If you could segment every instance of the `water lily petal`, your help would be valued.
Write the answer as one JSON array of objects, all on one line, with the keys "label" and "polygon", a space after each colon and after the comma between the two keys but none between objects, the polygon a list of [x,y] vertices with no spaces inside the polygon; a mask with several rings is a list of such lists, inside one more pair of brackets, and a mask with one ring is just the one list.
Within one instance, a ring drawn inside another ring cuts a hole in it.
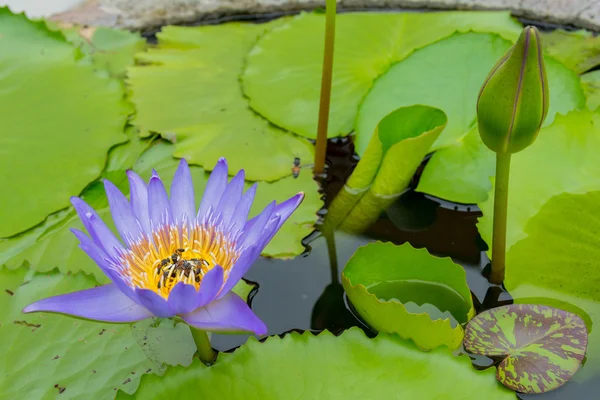
[{"label": "water lily petal", "polygon": [[81,220],[92,239],[105,253],[114,259],[118,259],[119,256],[124,250],[123,246],[94,210],[84,201],[77,197],[71,197],[71,202]]},{"label": "water lily petal", "polygon": [[198,307],[202,307],[214,300],[221,290],[223,286],[224,276],[224,271],[222,267],[218,265],[216,265],[205,274],[201,282],[200,287],[194,302],[195,307],[189,311],[192,311]]},{"label": "water lily petal", "polygon": [[162,318],[168,318],[172,317],[176,315],[176,313],[172,311],[165,299],[153,291],[148,289],[135,288],[135,293],[140,304],[150,310],[154,316]]},{"label": "water lily petal", "polygon": [[167,302],[170,309],[174,314],[183,314],[188,313],[192,311],[196,308],[198,308],[194,306],[194,301],[197,296],[197,290],[193,285],[181,282],[179,282],[174,286],[169,294]]},{"label": "water lily petal", "polygon": [[146,308],[140,305],[128,297],[118,288],[112,284],[101,286],[76,292],[65,294],[44,299],[29,305],[23,309],[23,313],[38,312],[48,312],[59,313],[100,321],[119,323],[133,322],[152,317],[152,313]]},{"label": "water lily petal", "polygon": [[202,199],[197,216],[198,223],[202,223],[207,216],[207,213],[211,210],[215,210],[227,186],[228,172],[228,166],[225,159],[221,158],[217,163],[208,180]]},{"label": "water lily petal", "polygon": [[169,200],[163,183],[155,171],[149,182],[148,189],[149,215],[150,215],[151,229],[155,229],[161,226],[168,225],[173,221],[171,208]]},{"label": "water lily petal", "polygon": [[228,226],[225,229],[226,232],[230,232],[235,233],[243,229],[247,221],[248,215],[256,193],[257,188],[257,184],[255,183],[244,193],[235,209]]},{"label": "water lily petal", "polygon": [[223,194],[215,211],[215,214],[221,216],[221,224],[225,227],[229,225],[229,223],[242,196],[243,189],[245,178],[245,174],[244,170],[240,170],[232,179],[227,186]]},{"label": "water lily petal", "polygon": [[181,316],[184,321],[190,325],[203,330],[213,332],[225,332],[229,333],[246,332],[251,332],[261,336],[267,334],[267,326],[256,316],[243,299],[231,291],[228,295],[188,314]]},{"label": "water lily petal", "polygon": [[243,251],[236,263],[232,266],[220,292],[216,299],[221,298],[228,294],[249,269],[259,256],[262,249],[254,246],[248,248]]},{"label": "water lily petal", "polygon": [[185,220],[185,221],[189,222],[193,221],[196,215],[194,189],[191,175],[189,167],[185,159],[182,159],[174,176],[171,187],[170,194],[170,202],[174,220],[178,224]]},{"label": "water lily petal", "polygon": [[242,237],[239,242],[238,247],[243,250],[246,247],[255,245],[261,237],[265,226],[272,216],[276,205],[275,200],[267,205],[261,213],[248,221],[245,225],[243,230],[244,232]]},{"label": "water lily petal", "polygon": [[127,175],[130,187],[130,200],[133,211],[145,232],[146,234],[151,235],[148,204],[148,190],[145,182],[138,174],[131,170],[127,170]]},{"label": "water lily petal", "polygon": [[129,201],[115,185],[108,180],[104,180],[104,185],[110,208],[113,220],[121,237],[125,243],[130,244],[138,240],[142,237],[142,228],[133,211]]},{"label": "water lily petal", "polygon": [[301,192],[287,200],[277,205],[273,213],[275,215],[280,215],[281,217],[279,224],[276,231],[280,229],[283,224],[289,217],[299,206],[302,202],[304,198],[304,194],[305,193]]}]

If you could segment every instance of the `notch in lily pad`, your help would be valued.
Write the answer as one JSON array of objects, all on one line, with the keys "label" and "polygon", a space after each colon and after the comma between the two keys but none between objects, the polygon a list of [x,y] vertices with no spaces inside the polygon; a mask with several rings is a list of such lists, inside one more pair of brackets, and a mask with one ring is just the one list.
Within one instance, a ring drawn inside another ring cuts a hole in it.
[{"label": "notch in lily pad", "polygon": [[524,393],[542,393],[556,389],[568,382],[579,369],[584,358],[588,341],[588,331],[582,318],[575,314],[559,309],[547,306],[528,304],[515,304],[491,309],[478,315],[469,322],[465,332],[464,347],[470,353],[503,358],[497,368],[496,377],[502,384],[516,391]]},{"label": "notch in lily pad", "polygon": [[449,258],[441,258],[433,256],[425,249],[415,249],[409,243],[398,246],[391,243],[376,242],[360,248],[349,261],[344,270],[342,278],[344,289],[357,312],[371,328],[384,333],[395,333],[405,339],[412,339],[421,350],[429,350],[444,345],[451,349],[459,348],[464,335],[463,326],[474,314],[473,304],[464,269]]}]

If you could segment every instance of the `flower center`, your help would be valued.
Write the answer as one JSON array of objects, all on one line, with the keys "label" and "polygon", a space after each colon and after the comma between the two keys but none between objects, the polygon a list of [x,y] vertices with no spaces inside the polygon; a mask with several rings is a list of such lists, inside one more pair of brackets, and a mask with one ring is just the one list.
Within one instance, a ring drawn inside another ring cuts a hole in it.
[{"label": "flower center", "polygon": [[130,278],[131,286],[153,290],[164,298],[168,298],[169,293],[176,284],[180,282],[192,285],[198,290],[205,274],[217,265],[221,266],[224,271],[224,279],[228,276],[229,271],[239,256],[235,243],[226,235],[212,227],[196,224],[190,228],[173,226],[163,227],[153,232],[152,238],[145,238],[131,245],[123,258],[123,272]]}]

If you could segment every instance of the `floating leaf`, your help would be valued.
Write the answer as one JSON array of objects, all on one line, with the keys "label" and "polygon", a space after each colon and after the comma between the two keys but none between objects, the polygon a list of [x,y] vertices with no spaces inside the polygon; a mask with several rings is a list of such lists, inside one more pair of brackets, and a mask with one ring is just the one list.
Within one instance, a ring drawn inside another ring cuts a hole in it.
[{"label": "floating leaf", "polygon": [[596,110],[600,104],[600,70],[596,70],[585,74],[581,76],[581,85],[583,89],[586,99],[586,104],[588,108],[592,110]]},{"label": "floating leaf", "polygon": [[166,27],[158,35],[158,46],[137,55],[142,65],[129,69],[129,82],[137,112],[135,123],[143,132],[158,132],[173,139],[175,143],[175,157],[187,159],[191,163],[211,170],[221,156],[227,158],[231,171],[246,169],[246,179],[272,181],[291,175],[294,159],[298,157],[303,165],[313,161],[313,145],[305,139],[293,136],[273,126],[249,109],[247,100],[243,95],[238,81],[246,55],[259,36],[282,21],[276,21],[268,24],[247,24],[233,23],[216,26],[192,27]]},{"label": "floating leaf", "polygon": [[[535,143],[525,152],[515,154],[512,158],[507,223],[507,251],[519,240],[527,236],[524,229],[528,220],[535,215],[550,198],[561,193],[584,193],[590,190],[600,190],[600,165],[597,161],[597,156],[600,151],[600,113],[584,110],[572,112],[565,116],[559,115],[551,126],[543,129]],[[493,210],[493,195],[479,205],[484,215],[479,221],[478,228],[484,240],[491,246]]]},{"label": "floating leaf", "polygon": [[567,31],[560,29],[556,29],[549,32],[542,32],[543,45],[545,52],[563,63],[578,74],[583,73],[599,65],[600,65],[600,37],[598,37],[591,32],[583,30],[575,31]]},{"label": "floating leaf", "polygon": [[[453,145],[439,150],[430,159],[420,179],[417,191],[429,194],[450,201],[466,204],[475,204],[485,201],[491,188],[490,177],[495,176],[495,154],[486,147],[482,142],[475,125],[466,136]],[[550,107],[544,126],[550,125],[558,113],[564,114],[584,106],[584,99],[577,75],[562,64],[546,56],[545,61],[549,85]],[[537,141],[549,140],[553,142],[557,139],[552,137],[552,128],[543,128],[537,137]],[[527,155],[517,157],[532,157],[531,152],[536,151],[536,146],[527,149]],[[546,161],[555,162],[549,156]]]},{"label": "floating leaf", "polygon": [[[81,271],[94,275],[99,282],[106,282],[107,278],[96,265],[78,246],[78,242],[69,228],[84,229],[74,210],[70,207],[48,217],[44,223],[30,230],[12,238],[0,241],[0,266],[5,264],[13,270],[26,262],[38,271],[48,271],[58,267],[63,272],[76,272]],[[301,173],[297,179],[290,177],[271,183],[264,182],[259,185],[255,201],[251,210],[251,215],[256,215],[270,202],[274,200],[280,202],[301,191],[305,191],[305,199],[297,211],[291,216],[264,251],[263,255],[284,258],[299,255],[305,250],[300,241],[312,231],[317,212],[322,205],[317,189],[317,185],[309,173]],[[152,169],[156,169],[168,188],[179,162],[172,157],[174,145],[160,141],[155,143],[138,160],[133,168],[147,180],[151,175]],[[110,170],[108,176],[127,194],[128,188],[124,170],[127,162],[123,157],[143,145],[134,141],[120,149],[116,148],[112,153],[108,165],[113,168],[122,167],[123,170]],[[83,192],[82,197],[97,210],[101,218],[113,227],[112,219],[103,186],[100,182],[94,182]],[[194,181],[197,205],[199,204],[208,175],[202,168],[191,166],[192,176]]]},{"label": "floating leaf", "polygon": [[[319,399],[340,400],[351,398],[395,399],[406,398],[426,398],[479,399],[484,392],[487,400],[514,399],[514,393],[495,382],[492,370],[475,371],[466,356],[454,357],[445,349],[440,348],[428,353],[421,352],[411,344],[387,335],[380,335],[374,339],[368,339],[363,332],[355,327],[336,337],[326,330],[316,337],[308,332],[303,334],[291,333],[282,338],[271,336],[263,344],[251,338],[248,343],[230,354],[221,354],[216,364],[209,368],[196,361],[188,368],[170,368],[164,377],[145,376],[134,398],[153,399],[169,398],[188,399],[206,398],[260,400],[293,398],[299,400]],[[120,392],[117,398],[130,398]]]},{"label": "floating leaf", "polygon": [[468,324],[465,330],[464,346],[467,351],[474,354],[505,357],[497,367],[497,379],[509,388],[522,393],[543,393],[557,388],[565,384],[578,370],[583,360],[587,346],[587,331],[584,321],[577,315],[566,311],[546,306],[529,304],[514,304],[488,310],[474,317]]},{"label": "floating leaf", "polygon": [[412,106],[399,108],[383,118],[378,125],[367,150],[351,176],[334,200],[328,211],[326,226],[333,230],[341,223],[342,230],[359,232],[366,229],[379,218],[380,214],[399,198],[409,184],[412,177],[430,148],[446,125],[447,119],[443,112],[434,108],[423,106]]},{"label": "floating leaf", "polygon": [[129,110],[121,83],[98,71],[85,57],[58,32],[49,30],[43,22],[31,22],[23,15],[13,15],[5,8],[0,8],[0,75],[2,83],[0,93],[0,116],[3,132],[0,136],[0,171],[0,185],[3,189],[0,195],[0,237],[12,236],[40,222],[49,214],[67,206],[70,196],[78,194],[88,183],[99,176],[106,161],[106,154],[110,147],[126,140],[123,131]]},{"label": "floating leaf", "polygon": [[[355,13],[340,14],[336,18],[336,35],[331,105],[328,137],[347,135],[352,131],[360,102],[372,85],[374,80],[388,69],[391,64],[404,58],[413,51],[450,35],[457,31],[496,32],[510,39],[516,39],[520,31],[520,25],[505,12],[441,12],[435,13]],[[249,98],[251,107],[277,125],[306,137],[315,138],[319,105],[325,19],[323,14],[302,14],[297,17],[265,34],[251,51],[242,78],[244,91]],[[399,105],[387,109],[375,120],[366,133],[370,137],[378,121]]]},{"label": "floating leaf", "polygon": [[467,322],[474,314],[470,290],[467,285],[465,270],[448,258],[441,258],[430,255],[426,249],[415,249],[408,244],[398,246],[391,243],[378,242],[359,248],[343,270],[343,285],[350,300],[360,316],[373,328],[379,332],[396,333],[405,339],[412,339],[419,348],[426,350],[445,345],[452,349],[458,348],[462,342],[464,332],[461,325]]},{"label": "floating leaf", "polygon": [[510,46],[509,42],[494,34],[468,33],[457,34],[416,51],[404,60],[394,65],[376,81],[361,105],[356,124],[356,152],[363,154],[379,120],[389,112],[399,107],[420,104],[439,108],[447,114],[449,123],[434,145],[434,149],[451,145],[464,136],[475,123],[477,95],[485,78],[495,63]]},{"label": "floating leaf", "polygon": [[579,382],[589,380],[595,391],[600,390],[600,334],[600,322],[600,270],[597,263],[600,258],[600,220],[598,212],[600,201],[600,191],[593,191],[585,194],[576,194],[564,193],[551,198],[534,216],[527,220],[524,231],[526,238],[513,245],[507,254],[505,286],[518,303],[531,303],[531,298],[535,298],[537,303],[559,307],[578,314],[587,321],[590,331],[586,364],[574,379]]}]

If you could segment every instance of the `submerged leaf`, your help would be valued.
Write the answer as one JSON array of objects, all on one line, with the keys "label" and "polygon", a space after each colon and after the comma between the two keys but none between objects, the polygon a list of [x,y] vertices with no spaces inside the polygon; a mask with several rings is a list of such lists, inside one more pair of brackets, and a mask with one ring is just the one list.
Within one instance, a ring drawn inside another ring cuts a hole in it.
[{"label": "submerged leaf", "polygon": [[[270,337],[263,344],[253,339],[234,352],[221,354],[216,364],[208,368],[197,361],[188,368],[170,368],[164,377],[145,376],[134,398],[159,399],[165,398],[194,399],[200,398],[230,400],[277,400],[291,398],[298,400],[312,400],[316,399],[341,400],[362,398],[369,399],[428,399],[441,398],[469,400],[479,399],[484,392],[486,400],[505,400],[514,399],[514,393],[495,382],[492,370],[475,371],[466,356],[454,357],[446,349],[440,348],[428,353],[421,352],[411,344],[383,334],[374,339],[367,338],[363,332],[354,327],[337,337],[327,331],[315,336],[308,332],[302,334],[290,333],[283,338]],[[132,398],[119,392],[118,399]]]},{"label": "submerged leaf", "polygon": [[[496,32],[508,39],[517,39],[521,26],[505,12],[442,12],[420,13],[340,13],[336,18],[336,32],[331,105],[328,132],[329,137],[348,135],[352,131],[360,103],[376,78],[387,70],[391,64],[405,58],[416,49],[435,42],[458,31]],[[248,61],[242,77],[244,91],[249,98],[251,107],[277,125],[309,138],[316,138],[320,92],[325,16],[321,14],[302,14],[297,17],[265,34],[257,43],[248,56]],[[364,133],[370,137],[378,121],[397,106],[386,109]]]},{"label": "submerged leaf", "polygon": [[106,72],[100,71],[58,32],[52,31],[42,22],[31,22],[22,15],[13,15],[5,8],[0,8],[0,109],[2,132],[0,136],[0,185],[3,189],[0,195],[0,237],[9,237],[40,223],[47,215],[67,206],[70,196],[79,194],[90,181],[99,177],[106,160],[106,155],[111,146],[126,140],[123,131],[130,108],[123,98],[124,92],[120,82],[106,76]]},{"label": "submerged leaf", "polygon": [[386,116],[380,121],[365,153],[350,177],[329,208],[325,222],[327,229],[335,229],[339,224],[343,230],[359,232],[366,229],[379,218],[380,214],[399,198],[408,186],[412,177],[430,148],[446,125],[447,117],[441,110],[425,106],[401,107]]},{"label": "submerged leaf", "polygon": [[378,242],[359,248],[344,269],[342,277],[344,288],[349,298],[359,315],[373,328],[379,332],[388,333],[396,333],[405,339],[412,339],[419,348],[427,350],[445,345],[452,349],[458,348],[462,341],[464,332],[461,325],[467,322],[474,314],[473,304],[464,269],[447,258],[441,258],[430,255],[426,249],[415,249],[408,244],[397,246],[393,244]]},{"label": "submerged leaf", "polygon": [[505,357],[498,366],[496,378],[506,386],[521,393],[543,393],[557,388],[565,384],[578,370],[583,360],[587,346],[588,336],[584,321],[577,315],[566,311],[546,306],[530,304],[514,304],[485,311],[472,319],[466,326],[464,344],[466,350],[475,354]]},{"label": "submerged leaf", "polygon": [[591,110],[596,110],[600,104],[600,70],[596,70],[585,74],[581,76],[581,85],[586,98],[586,103],[587,107]]},{"label": "submerged leaf", "polygon": [[191,27],[166,27],[158,35],[158,46],[136,56],[141,64],[129,70],[129,83],[137,113],[134,122],[143,132],[157,132],[172,139],[175,144],[174,156],[187,159],[192,164],[200,165],[207,170],[212,169],[220,157],[226,157],[230,166],[230,171],[245,169],[247,179],[272,181],[292,175],[295,158],[300,158],[302,165],[311,164],[313,157],[313,145],[305,139],[297,137],[275,127],[249,109],[247,100],[241,91],[239,78],[247,53],[260,35],[282,21],[276,21],[266,24],[250,24],[232,23],[215,26]]},{"label": "submerged leaf", "polygon": [[583,30],[575,31],[567,31],[560,29],[556,29],[549,32],[543,32],[542,35],[544,49],[546,53],[560,61],[579,74],[583,73],[595,67],[600,64],[600,38],[591,32]]}]

